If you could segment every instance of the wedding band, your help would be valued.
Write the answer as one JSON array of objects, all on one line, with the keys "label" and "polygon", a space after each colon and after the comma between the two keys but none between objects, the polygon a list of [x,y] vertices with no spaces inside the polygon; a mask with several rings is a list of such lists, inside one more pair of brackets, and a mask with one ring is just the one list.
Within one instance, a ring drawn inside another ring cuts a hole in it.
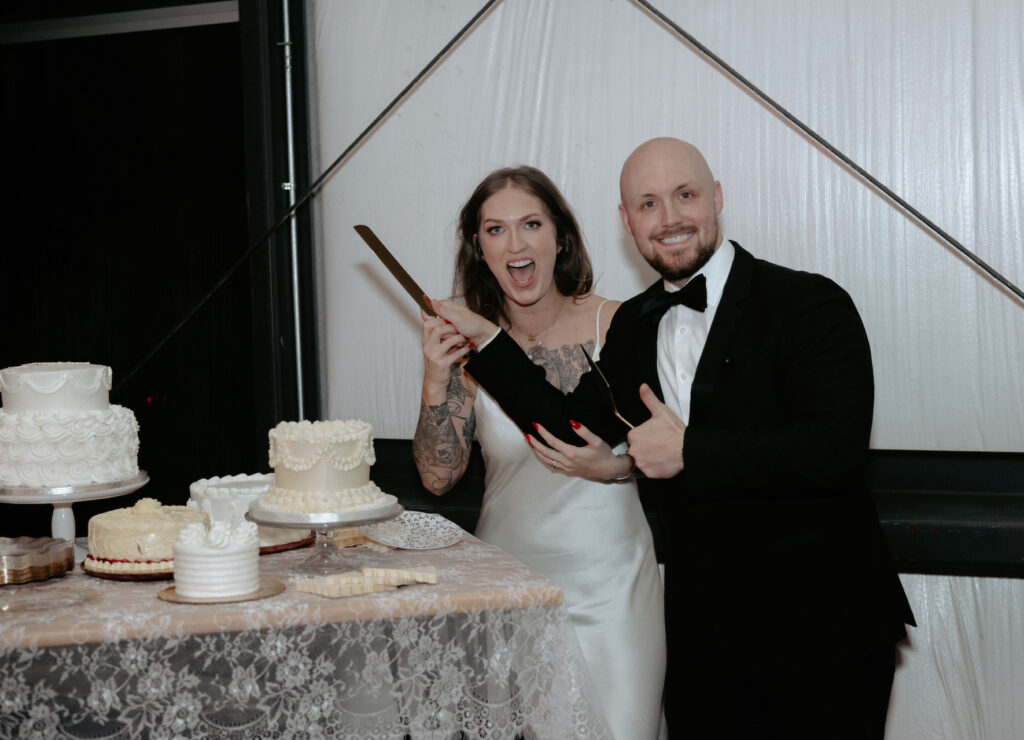
[{"label": "wedding band", "polygon": [[552,460],[551,463],[552,470],[554,470],[557,468],[557,464],[556,461]]}]

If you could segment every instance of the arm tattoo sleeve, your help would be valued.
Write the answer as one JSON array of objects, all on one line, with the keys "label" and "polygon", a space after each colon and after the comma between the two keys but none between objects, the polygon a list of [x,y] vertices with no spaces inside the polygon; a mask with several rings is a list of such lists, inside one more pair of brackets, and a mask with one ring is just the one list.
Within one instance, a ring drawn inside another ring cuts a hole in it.
[{"label": "arm tattoo sleeve", "polygon": [[463,381],[461,373],[458,369],[453,369],[445,403],[434,405],[422,403],[413,442],[413,452],[416,465],[427,488],[437,495],[449,491],[461,477],[468,463],[475,426],[475,418],[470,394]]}]

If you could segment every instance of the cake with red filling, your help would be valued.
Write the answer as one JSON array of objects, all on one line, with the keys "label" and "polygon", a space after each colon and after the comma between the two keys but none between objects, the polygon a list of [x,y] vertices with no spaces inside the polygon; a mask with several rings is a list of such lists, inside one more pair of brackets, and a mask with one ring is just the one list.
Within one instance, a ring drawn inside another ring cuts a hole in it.
[{"label": "cake with red filling", "polygon": [[93,516],[88,523],[88,555],[83,564],[86,571],[99,575],[153,576],[173,573],[173,545],[180,531],[189,524],[197,522],[209,527],[209,518],[206,513],[186,506],[165,506],[155,499],[143,498],[130,508],[120,508]]}]

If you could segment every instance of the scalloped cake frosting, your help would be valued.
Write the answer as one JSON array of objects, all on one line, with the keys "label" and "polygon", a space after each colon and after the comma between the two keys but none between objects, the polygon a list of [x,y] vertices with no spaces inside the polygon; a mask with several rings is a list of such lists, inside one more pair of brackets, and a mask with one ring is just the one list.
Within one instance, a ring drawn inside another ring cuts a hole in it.
[{"label": "scalloped cake frosting", "polygon": [[109,367],[82,363],[34,363],[3,369],[0,373],[0,486],[54,487],[119,481],[138,475],[138,425],[132,410],[108,403],[112,372]]},{"label": "scalloped cake frosting", "polygon": [[269,510],[306,513],[336,513],[376,507],[385,503],[384,493],[370,480],[370,467],[375,461],[372,439],[372,426],[363,420],[282,422],[269,432],[269,461],[274,470],[274,484],[263,497],[262,506]]}]

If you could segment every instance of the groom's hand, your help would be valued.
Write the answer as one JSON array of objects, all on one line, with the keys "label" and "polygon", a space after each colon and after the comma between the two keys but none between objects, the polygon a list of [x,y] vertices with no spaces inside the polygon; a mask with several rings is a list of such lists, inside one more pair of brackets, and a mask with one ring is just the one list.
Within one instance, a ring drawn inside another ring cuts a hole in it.
[{"label": "groom's hand", "polygon": [[636,466],[647,478],[670,478],[681,472],[684,466],[682,455],[686,426],[670,409],[661,402],[646,383],[640,386],[639,392],[641,400],[652,414],[651,418],[628,433],[629,455],[635,460]]}]

